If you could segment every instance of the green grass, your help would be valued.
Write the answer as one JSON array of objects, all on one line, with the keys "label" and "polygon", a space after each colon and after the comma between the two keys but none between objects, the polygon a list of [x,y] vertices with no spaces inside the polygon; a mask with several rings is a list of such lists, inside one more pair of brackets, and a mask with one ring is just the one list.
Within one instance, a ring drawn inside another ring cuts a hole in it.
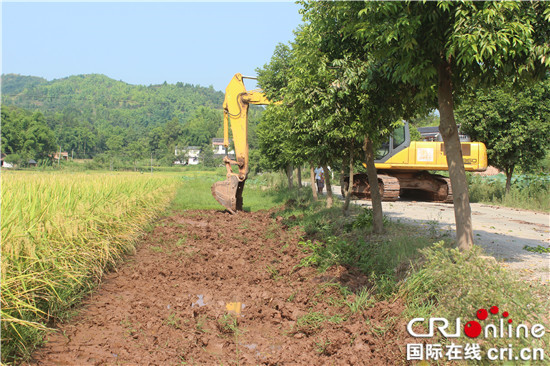
[{"label": "green grass", "polygon": [[[440,242],[433,246],[421,250],[423,260],[421,264],[417,264],[409,277],[399,285],[397,295],[405,300],[407,304],[406,316],[410,319],[418,317],[441,317],[453,320],[460,317],[466,321],[476,320],[475,314],[478,309],[488,309],[496,304],[501,311],[508,311],[515,324],[543,324],[547,330],[550,325],[548,319],[550,304],[548,289],[533,282],[526,286],[526,282],[494,261],[481,255],[481,249],[476,247],[471,251],[462,253]],[[506,348],[510,345],[517,349],[528,347],[545,349],[546,356],[550,350],[550,346],[545,339],[536,339],[530,338],[494,339],[487,341],[480,339],[482,349],[486,350],[490,347]],[[458,341],[462,343],[470,343],[472,340],[463,335]]]},{"label": "green grass", "polygon": [[[329,209],[323,207],[324,201],[308,203],[311,193],[307,191],[301,193],[300,198],[290,198],[290,202],[280,214],[287,218],[287,226],[298,225],[304,228],[306,236],[299,244],[302,250],[309,255],[301,261],[300,265],[317,267],[321,272],[332,266],[339,265],[353,267],[370,276],[377,288],[377,297],[383,298],[392,296],[401,277],[406,270],[409,262],[417,260],[420,256],[418,250],[433,245],[433,238],[422,233],[420,229],[385,220],[386,233],[382,235],[372,235],[372,215],[369,209],[361,209],[356,206],[351,206],[351,214],[348,218],[342,214],[342,209],[339,203]],[[397,267],[403,267],[399,272]]]},{"label": "green grass", "polygon": [[503,174],[488,177],[470,176],[469,181],[469,192],[471,202],[477,202],[531,210],[550,212],[550,175],[546,174],[534,175],[521,175],[513,177],[510,191],[507,195],[505,192],[505,177]]},{"label": "green grass", "polygon": [[[226,180],[225,169],[218,169],[214,171],[187,171],[182,173],[180,178],[183,184],[179,188],[173,201],[171,208],[174,210],[187,210],[185,209],[197,210],[201,209],[224,210],[224,207],[217,202],[213,197],[211,191],[211,187],[215,182]],[[247,180],[243,193],[243,210],[250,212],[270,209],[283,203],[286,198],[286,193],[277,190],[273,188],[266,189],[267,182],[257,177],[253,177]]]},{"label": "green grass", "polygon": [[[386,233],[382,235],[372,235],[372,217],[369,211],[354,207],[349,217],[343,217],[339,204],[329,210],[323,207],[324,202],[311,202],[307,194],[301,192],[291,197],[282,211],[276,214],[285,216],[287,225],[302,226],[307,234],[298,245],[307,255],[299,265],[316,267],[321,273],[332,266],[339,265],[358,269],[369,277],[372,285],[356,290],[354,299],[345,301],[350,314],[366,310],[379,300],[403,299],[407,307],[403,315],[405,322],[415,318],[443,317],[454,320],[459,317],[469,320],[475,320],[476,310],[496,305],[512,314],[517,323],[540,323],[549,328],[548,317],[550,306],[550,298],[547,287],[536,283],[526,283],[496,262],[484,256],[480,248],[464,253],[452,248],[452,242],[444,236],[439,238],[419,231],[414,226],[404,225],[386,220]],[[491,347],[507,348],[510,343],[514,348],[537,347],[544,349],[547,356],[550,350],[547,340],[513,339],[508,338],[480,342],[484,351]],[[313,334],[326,319],[322,313],[313,313],[297,322],[297,328]],[[390,327],[384,327],[372,330],[383,334]],[[463,337],[460,342],[471,343],[471,339]],[[331,299],[324,299],[328,306]],[[547,248],[534,248],[541,251]]]}]

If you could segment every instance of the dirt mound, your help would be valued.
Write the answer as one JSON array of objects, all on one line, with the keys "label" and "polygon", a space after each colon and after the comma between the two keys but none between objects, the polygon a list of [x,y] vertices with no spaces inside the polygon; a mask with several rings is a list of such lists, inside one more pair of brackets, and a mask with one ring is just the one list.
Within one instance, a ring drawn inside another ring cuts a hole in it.
[{"label": "dirt mound", "polygon": [[365,311],[351,312],[347,303],[353,302],[355,297],[342,289],[341,284],[349,285],[353,290],[368,285],[368,279],[351,268],[335,267],[322,274],[311,268],[298,266],[305,254],[297,244],[302,233],[296,229],[283,228],[280,220],[273,219],[268,212],[229,214],[212,211],[190,211],[162,219],[153,231],[145,237],[138,250],[118,271],[107,275],[101,286],[86,302],[80,314],[69,323],[60,326],[60,331],[50,336],[46,345],[35,353],[31,365],[137,364],[141,365],[210,364],[332,364],[383,365],[404,363],[406,343],[416,343],[406,332],[406,323],[400,316],[405,307],[399,302],[379,302]]}]

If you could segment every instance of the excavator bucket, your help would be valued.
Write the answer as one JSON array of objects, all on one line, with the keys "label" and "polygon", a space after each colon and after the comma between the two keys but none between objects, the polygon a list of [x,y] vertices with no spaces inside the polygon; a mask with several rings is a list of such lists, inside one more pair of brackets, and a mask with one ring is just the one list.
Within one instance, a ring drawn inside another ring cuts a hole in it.
[{"label": "excavator bucket", "polygon": [[223,206],[229,211],[233,214],[242,209],[242,194],[244,187],[244,181],[241,183],[236,175],[230,175],[225,181],[215,182],[211,189],[213,197]]}]

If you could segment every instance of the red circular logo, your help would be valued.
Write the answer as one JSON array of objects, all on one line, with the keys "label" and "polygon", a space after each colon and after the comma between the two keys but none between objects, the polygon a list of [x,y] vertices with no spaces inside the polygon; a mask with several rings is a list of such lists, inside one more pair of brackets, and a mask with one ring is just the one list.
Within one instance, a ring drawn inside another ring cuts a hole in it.
[{"label": "red circular logo", "polygon": [[476,321],[470,321],[464,325],[464,332],[468,337],[473,338],[474,338],[478,337],[481,333],[482,329],[480,324]]}]

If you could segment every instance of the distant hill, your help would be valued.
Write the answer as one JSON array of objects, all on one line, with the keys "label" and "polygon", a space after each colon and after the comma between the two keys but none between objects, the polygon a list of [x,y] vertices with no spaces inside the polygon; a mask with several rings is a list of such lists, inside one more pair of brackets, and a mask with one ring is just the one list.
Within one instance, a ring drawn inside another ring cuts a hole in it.
[{"label": "distant hill", "polygon": [[174,118],[178,118],[182,122],[187,121],[195,110],[201,106],[221,110],[224,94],[213,89],[184,83],[143,86],[130,84],[112,79],[102,74],[79,75],[50,81],[38,77],[7,74],[2,76],[2,104],[13,105],[33,111],[38,110],[46,114],[68,112],[75,113],[85,118],[96,127],[108,125],[139,129],[159,126]]},{"label": "distant hill", "polygon": [[[8,136],[19,136],[26,117],[40,111],[48,127],[53,131],[56,145],[67,151],[74,151],[76,158],[86,158],[105,153],[122,157],[135,159],[154,152],[155,156],[165,156],[168,162],[173,156],[175,146],[208,144],[211,138],[223,136],[223,119],[222,106],[225,94],[212,88],[183,83],[143,86],[117,81],[101,74],[78,75],[50,81],[39,77],[7,74],[1,76],[2,106],[3,116],[12,119],[4,126],[13,126],[2,130],[3,141],[9,141]],[[249,113],[249,147],[254,148],[256,144],[255,128],[264,109],[259,106],[251,106]],[[31,117],[39,121],[41,116]]]},{"label": "distant hill", "polygon": [[26,89],[32,88],[38,85],[47,83],[48,81],[43,78],[32,76],[25,76],[14,74],[7,74],[2,76],[1,82],[2,86],[1,90],[2,94],[17,94],[22,92]]}]

